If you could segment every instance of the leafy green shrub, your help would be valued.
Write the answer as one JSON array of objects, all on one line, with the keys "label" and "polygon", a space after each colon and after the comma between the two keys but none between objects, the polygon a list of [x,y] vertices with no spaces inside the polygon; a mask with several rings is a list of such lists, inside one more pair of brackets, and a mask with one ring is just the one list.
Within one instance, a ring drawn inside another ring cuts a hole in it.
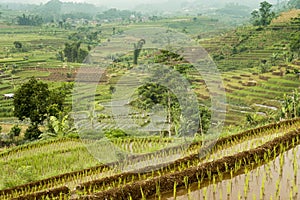
[{"label": "leafy green shrub", "polygon": [[38,126],[34,125],[30,125],[25,132],[25,140],[34,140],[38,139],[42,132],[38,129]]},{"label": "leafy green shrub", "polygon": [[21,128],[17,126],[19,125],[14,125],[11,129],[9,134],[14,137],[18,137],[20,135],[21,129]]},{"label": "leafy green shrub", "polygon": [[67,78],[71,78],[73,76],[72,73],[68,72],[67,74]]},{"label": "leafy green shrub", "polygon": [[79,139],[80,138],[78,133],[71,133],[66,136],[68,138]]},{"label": "leafy green shrub", "polygon": [[225,59],[224,55],[220,54],[216,54],[218,55],[213,55],[213,60],[217,61]]},{"label": "leafy green shrub", "polygon": [[239,52],[244,52],[248,50],[248,48],[244,46],[241,46],[239,50]]},{"label": "leafy green shrub", "polygon": [[23,46],[21,42],[17,41],[16,41],[13,43],[15,48],[17,49],[21,49]]},{"label": "leafy green shrub", "polygon": [[122,130],[120,129],[109,129],[111,130],[106,130],[105,132],[105,136],[109,138],[121,138],[129,136]]},{"label": "leafy green shrub", "polygon": [[234,46],[232,49],[232,54],[237,54],[238,52],[237,48]]},{"label": "leafy green shrub", "polygon": [[271,66],[268,62],[267,64],[267,60],[261,60],[260,68],[260,72],[262,73],[266,73],[270,71],[271,67]]},{"label": "leafy green shrub", "polygon": [[263,27],[259,27],[254,30],[258,31],[263,31],[265,29]]}]

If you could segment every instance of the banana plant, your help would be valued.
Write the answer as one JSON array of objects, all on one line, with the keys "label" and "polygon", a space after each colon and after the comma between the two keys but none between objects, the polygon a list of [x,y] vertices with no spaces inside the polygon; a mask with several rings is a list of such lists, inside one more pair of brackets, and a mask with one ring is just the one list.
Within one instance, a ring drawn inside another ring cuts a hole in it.
[{"label": "banana plant", "polygon": [[54,137],[63,137],[67,135],[76,131],[77,130],[73,127],[72,127],[69,119],[69,115],[64,115],[61,113],[60,113],[58,118],[54,116],[50,116],[49,119],[49,126],[51,131],[41,134],[40,138],[42,139],[46,139]]},{"label": "banana plant", "polygon": [[281,112],[280,114],[281,118],[287,119],[290,118],[295,118],[299,116],[300,116],[300,110],[299,97],[299,93],[297,89],[295,89],[291,95],[284,95],[284,100],[281,107]]}]

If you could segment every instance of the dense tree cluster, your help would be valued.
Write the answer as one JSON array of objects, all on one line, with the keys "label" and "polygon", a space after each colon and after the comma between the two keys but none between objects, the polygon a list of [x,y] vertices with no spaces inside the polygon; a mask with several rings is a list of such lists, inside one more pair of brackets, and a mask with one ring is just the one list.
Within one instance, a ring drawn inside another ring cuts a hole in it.
[{"label": "dense tree cluster", "polygon": [[65,43],[65,47],[63,51],[64,52],[59,52],[59,59],[64,60],[62,59],[66,58],[68,62],[75,62],[79,63],[84,61],[84,60],[87,56],[88,55],[88,51],[81,48],[80,49],[81,43],[79,42],[75,42],[71,44],[67,43]]},{"label": "dense tree cluster", "polygon": [[156,105],[160,105],[164,107],[166,109],[167,113],[167,117],[168,125],[169,123],[171,129],[169,134],[171,137],[171,132],[175,132],[175,128],[177,127],[173,126],[180,121],[180,105],[175,95],[171,92],[166,87],[153,82],[150,82],[138,88],[138,92],[139,98],[134,102],[132,102],[132,105],[144,110],[149,110],[153,109]]},{"label": "dense tree cluster", "polygon": [[[181,135],[189,134],[190,130],[190,127],[196,125],[198,128],[198,133],[204,134],[208,131],[210,124],[211,114],[208,108],[203,106],[199,107],[199,116],[194,116],[192,115],[187,118],[184,116],[182,114],[181,106],[176,95],[167,88],[157,83],[149,82],[138,88],[138,92],[139,98],[132,102],[130,104],[144,110],[152,110],[155,106],[160,105],[166,109],[167,113],[167,122],[170,126],[169,135],[170,136],[175,133],[177,135]],[[191,109],[196,108],[192,104],[190,107],[185,109]],[[189,113],[193,114],[197,113],[197,112],[190,110]],[[193,124],[198,121],[199,121],[199,124]]]},{"label": "dense tree cluster", "polygon": [[76,41],[80,41],[85,43],[93,45],[94,44],[98,44],[100,42],[100,38],[102,31],[100,30],[92,30],[88,27],[80,27],[79,29],[78,27],[76,32],[69,35],[68,38],[70,40]]},{"label": "dense tree cluster", "polygon": [[64,20],[69,19],[67,18],[74,19],[84,19],[91,20],[93,19],[93,15],[89,13],[77,12],[73,13],[67,13],[62,15],[61,18]]},{"label": "dense tree cluster", "polygon": [[32,26],[38,26],[42,24],[43,23],[43,19],[40,16],[36,15],[30,15],[26,16],[24,13],[22,16],[18,16],[17,18],[17,22],[19,25]]},{"label": "dense tree cluster", "polygon": [[92,19],[92,15],[93,16],[100,11],[102,10],[98,8],[95,5],[86,3],[85,3],[63,2],[58,0],[51,0],[44,4],[39,6],[35,9],[38,14],[39,12],[39,15],[43,16],[43,18],[46,22],[63,20],[68,18],[77,19],[82,19],[80,18],[88,19]]},{"label": "dense tree cluster", "polygon": [[[176,67],[168,66],[164,67],[158,66],[153,66],[151,76],[146,80],[148,81],[137,89],[137,98],[130,102],[132,106],[148,112],[161,112],[157,109],[165,108],[164,109],[166,119],[165,123],[169,126],[167,130],[169,136],[175,135],[178,136],[194,135],[197,131],[202,134],[208,130],[210,122],[210,113],[208,109],[204,108],[200,108],[196,101],[192,102],[188,100],[188,104],[186,104],[187,99],[183,100],[188,94],[187,86],[182,83],[178,71]],[[194,129],[198,127],[198,130]]]},{"label": "dense tree cluster", "polygon": [[100,20],[106,20],[113,21],[119,19],[125,20],[128,19],[133,18],[131,17],[137,18],[141,17],[141,14],[133,11],[125,10],[120,10],[113,8],[103,12],[102,14],[99,14],[95,17]]},{"label": "dense tree cluster", "polygon": [[25,135],[25,139],[37,139],[41,133],[38,128],[38,125],[42,123],[47,118],[51,116],[58,117],[60,112],[64,110],[64,104],[66,96],[70,93],[71,89],[71,85],[66,84],[56,89],[50,90],[47,84],[37,80],[35,78],[31,78],[29,81],[21,85],[21,87],[15,92],[14,99],[14,114],[19,120],[23,120],[29,118],[31,123],[30,127],[26,131]]},{"label": "dense tree cluster", "polygon": [[265,1],[260,3],[260,7],[259,10],[255,10],[251,13],[252,17],[252,21],[254,26],[266,26],[270,24],[272,20],[275,16],[275,14],[272,10],[271,12],[272,4],[269,3]]}]

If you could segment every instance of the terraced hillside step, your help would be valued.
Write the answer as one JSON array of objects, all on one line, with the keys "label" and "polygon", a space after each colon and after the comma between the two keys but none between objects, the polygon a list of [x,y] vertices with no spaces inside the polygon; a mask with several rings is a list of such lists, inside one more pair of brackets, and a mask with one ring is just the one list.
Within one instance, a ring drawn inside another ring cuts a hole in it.
[{"label": "terraced hillside step", "polygon": [[24,61],[23,59],[3,59],[5,60],[1,59],[0,62],[1,63],[13,63],[17,62]]},{"label": "terraced hillside step", "polygon": [[293,24],[292,22],[289,26],[281,25],[276,25],[268,27],[268,29],[277,30],[283,30],[281,29],[290,30],[299,30],[300,25],[296,23]]},{"label": "terraced hillside step", "polygon": [[0,83],[0,90],[4,90],[12,88],[12,86],[8,85],[1,85]]},{"label": "terraced hillside step", "polygon": [[[133,178],[135,183],[139,180],[145,180],[151,177],[153,178],[166,175],[170,173],[176,173],[180,171],[182,166],[197,167],[213,160],[220,159],[225,156],[232,156],[239,152],[242,149],[249,150],[250,146],[254,148],[264,144],[264,143],[288,134],[290,130],[294,130],[299,124],[299,120],[290,120],[268,125],[223,138],[220,138],[212,150],[214,153],[200,159],[199,158],[199,146],[201,143],[193,143],[190,147],[190,154],[166,165],[152,165],[154,172],[149,172],[150,176],[142,171],[138,174],[134,172],[119,173],[112,168],[102,165],[79,171],[68,173],[42,180],[0,191],[1,197],[20,197],[25,195],[34,194],[44,191],[46,185],[49,192],[53,188],[58,188],[61,186],[67,186],[72,192],[72,194],[66,194],[64,199],[68,199],[77,192],[85,192],[85,194],[103,188],[102,192],[110,189],[114,180],[119,181],[119,179],[126,179],[126,184],[131,184]],[[131,161],[144,161],[152,157],[166,158],[171,153],[175,151],[177,152],[178,147],[174,146],[175,147],[170,147],[168,151],[164,150],[164,151],[147,154],[143,154],[132,157]],[[15,156],[23,152],[15,149],[17,151],[12,151],[5,156]],[[34,148],[30,148],[30,144],[24,149],[30,153],[29,151],[34,151]],[[95,186],[93,190],[88,190],[90,185]],[[44,148],[45,145],[41,145],[35,144],[40,148]],[[64,145],[53,141],[54,145]],[[251,141],[256,142],[248,145]]]},{"label": "terraced hillside step", "polygon": [[[150,193],[154,195],[156,191],[155,186],[157,187],[157,183],[160,182],[160,189],[163,189],[167,191],[173,189],[174,182],[178,183],[182,186],[184,186],[184,177],[189,176],[188,181],[192,180],[197,183],[199,174],[201,174],[200,176],[204,178],[210,177],[210,175],[206,174],[208,168],[212,167],[215,173],[221,169],[221,171],[225,171],[225,167],[229,165],[229,169],[236,167],[236,159],[240,159],[240,162],[245,162],[240,166],[249,165],[257,160],[255,157],[262,159],[266,156],[263,155],[270,150],[276,149],[276,153],[271,154],[269,158],[278,156],[279,148],[278,144],[281,140],[284,145],[289,144],[297,138],[297,145],[299,142],[299,130],[289,132],[286,136],[280,136],[257,147],[257,146],[252,149],[247,149],[246,151],[238,152],[235,154],[223,155],[223,157],[218,160],[214,158],[203,163],[202,162],[198,163],[197,167],[190,167],[184,171],[184,173],[175,170],[171,173],[166,173],[162,175],[156,177],[152,177],[153,180],[145,179],[138,179],[138,181],[131,182],[122,187],[112,189],[110,188],[102,188],[97,192],[93,191],[91,196],[88,191],[86,196],[73,199],[96,199],[100,198],[103,199],[113,197],[117,192],[118,197],[126,198],[127,195],[134,195],[133,199],[139,199],[144,195],[148,196]],[[109,181],[108,179],[104,179],[98,181],[87,183],[84,188],[91,187],[98,187]],[[111,177],[118,181],[119,177]],[[292,147],[296,144],[294,142],[293,145],[288,145],[288,147]],[[173,178],[177,176],[181,176],[177,178]],[[212,178],[208,178],[210,182]],[[220,164],[215,165],[215,162]],[[125,173],[124,176],[128,176]],[[153,189],[149,189],[150,186]],[[250,145],[247,143],[248,147]],[[166,183],[168,185],[166,188]],[[129,176],[132,174],[128,174]]]}]

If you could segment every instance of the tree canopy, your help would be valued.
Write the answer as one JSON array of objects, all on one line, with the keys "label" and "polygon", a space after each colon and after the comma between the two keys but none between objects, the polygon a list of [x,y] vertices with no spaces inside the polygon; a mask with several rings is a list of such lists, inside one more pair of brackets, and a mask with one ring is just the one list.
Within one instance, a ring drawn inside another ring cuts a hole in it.
[{"label": "tree canopy", "polygon": [[49,100],[50,92],[47,84],[42,82],[38,82],[35,78],[31,78],[28,82],[23,84],[16,92],[14,96],[14,115],[20,119],[20,120],[24,120],[25,118],[29,118],[32,124],[36,125],[41,123],[42,122],[46,119],[47,109],[49,105]]},{"label": "tree canopy", "polygon": [[68,62],[76,62],[80,63],[84,61],[84,60],[87,56],[88,55],[88,51],[81,48],[80,49],[81,43],[79,42],[75,42],[71,44],[67,43],[65,43],[65,47],[63,51],[64,55],[65,56]]},{"label": "tree canopy", "polygon": [[130,19],[132,16],[139,17],[142,15],[140,13],[127,10],[119,10],[115,8],[113,8],[108,10],[102,13],[97,15],[97,19],[102,20],[106,20],[113,21],[117,19],[121,19],[125,20],[126,19]]},{"label": "tree canopy", "polygon": [[18,16],[17,18],[17,22],[19,25],[32,26],[38,26],[42,24],[43,23],[43,19],[40,16],[36,15],[35,16],[31,15],[26,16],[24,13],[22,16]]},{"label": "tree canopy", "polygon": [[252,17],[252,21],[254,26],[266,26],[270,24],[272,20],[275,16],[275,14],[272,10],[271,12],[272,5],[266,1],[260,3],[260,7],[259,10],[255,10],[251,13]]},{"label": "tree canopy", "polygon": [[50,90],[48,84],[42,82],[35,79],[36,78],[31,78],[29,81],[21,85],[22,86],[16,90],[14,97],[14,114],[18,119],[23,121],[24,119],[29,118],[31,123],[31,125],[28,130],[33,133],[26,136],[25,132],[25,139],[37,139],[41,133],[38,129],[38,125],[42,123],[46,119],[51,116],[57,117],[60,114],[58,113],[64,109],[63,103],[64,105],[65,98],[70,92],[71,87],[66,85]]},{"label": "tree canopy", "polygon": [[138,64],[138,58],[143,46],[146,42],[144,39],[142,39],[136,44],[134,44],[134,64]]},{"label": "tree canopy", "polygon": [[16,41],[13,43],[16,49],[21,49],[23,46],[21,42],[17,41]]}]

